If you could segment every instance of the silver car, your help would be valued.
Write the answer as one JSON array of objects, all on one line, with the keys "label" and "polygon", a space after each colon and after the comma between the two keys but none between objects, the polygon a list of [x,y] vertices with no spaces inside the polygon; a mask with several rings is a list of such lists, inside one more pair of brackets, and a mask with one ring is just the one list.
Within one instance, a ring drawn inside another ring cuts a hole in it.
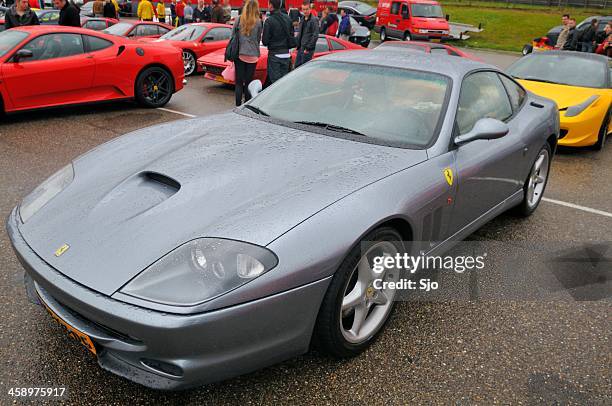
[{"label": "silver car", "polygon": [[387,54],[359,51],[338,53],[303,65],[233,112],[146,128],[113,140],[76,159],[39,186],[12,211],[6,226],[16,253],[26,271],[26,290],[33,301],[41,304],[74,337],[95,354],[101,367],[151,388],[176,389],[233,377],[305,353],[314,342],[324,351],[338,357],[354,356],[365,349],[382,329],[393,308],[395,291],[373,288],[372,253],[390,254],[408,251],[443,252],[500,213],[512,208],[527,216],[535,210],[543,194],[559,132],[559,117],[556,104],[525,91],[518,83],[492,66],[464,59],[432,55]]}]

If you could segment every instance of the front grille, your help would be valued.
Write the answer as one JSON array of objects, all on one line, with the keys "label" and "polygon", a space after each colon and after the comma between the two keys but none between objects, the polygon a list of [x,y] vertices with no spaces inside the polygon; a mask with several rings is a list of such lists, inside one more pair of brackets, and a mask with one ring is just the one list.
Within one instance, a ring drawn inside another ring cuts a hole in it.
[{"label": "front grille", "polygon": [[207,65],[205,68],[206,69],[206,73],[210,73],[214,75],[221,75],[222,73],[225,68],[221,67]]}]

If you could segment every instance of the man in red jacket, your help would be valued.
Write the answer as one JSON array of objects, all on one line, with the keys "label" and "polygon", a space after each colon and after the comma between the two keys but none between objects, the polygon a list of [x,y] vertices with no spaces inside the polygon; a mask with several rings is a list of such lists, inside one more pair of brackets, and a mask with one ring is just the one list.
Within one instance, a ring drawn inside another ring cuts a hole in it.
[{"label": "man in red jacket", "polygon": [[183,0],[181,0],[177,2],[176,9],[176,13],[178,21],[178,26],[184,25],[185,21],[184,14],[185,4]]}]

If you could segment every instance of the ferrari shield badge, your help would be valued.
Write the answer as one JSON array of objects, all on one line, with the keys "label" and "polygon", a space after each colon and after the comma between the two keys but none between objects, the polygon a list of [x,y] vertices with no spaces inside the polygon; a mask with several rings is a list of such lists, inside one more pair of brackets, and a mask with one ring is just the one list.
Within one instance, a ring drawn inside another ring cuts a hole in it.
[{"label": "ferrari shield badge", "polygon": [[451,168],[445,168],[443,172],[446,180],[449,186],[452,186],[453,182],[453,172]]}]

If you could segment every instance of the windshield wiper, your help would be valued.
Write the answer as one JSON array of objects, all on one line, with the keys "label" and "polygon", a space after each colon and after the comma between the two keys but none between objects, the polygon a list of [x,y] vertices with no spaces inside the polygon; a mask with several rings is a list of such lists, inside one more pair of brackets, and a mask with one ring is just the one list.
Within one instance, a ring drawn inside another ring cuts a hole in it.
[{"label": "windshield wiper", "polygon": [[304,121],[297,121],[294,123],[300,124],[304,124],[324,128],[328,130],[339,132],[349,133],[355,135],[359,135],[364,136],[366,135],[356,130],[341,126],[331,124],[322,122]]},{"label": "windshield wiper", "polygon": [[516,79],[521,80],[526,80],[539,82],[555,84],[559,84],[556,82],[544,79],[541,79],[533,77],[515,77]]},{"label": "windshield wiper", "polygon": [[269,114],[257,107],[252,105],[246,104],[242,107],[248,109],[258,114],[265,116],[269,116]]}]

